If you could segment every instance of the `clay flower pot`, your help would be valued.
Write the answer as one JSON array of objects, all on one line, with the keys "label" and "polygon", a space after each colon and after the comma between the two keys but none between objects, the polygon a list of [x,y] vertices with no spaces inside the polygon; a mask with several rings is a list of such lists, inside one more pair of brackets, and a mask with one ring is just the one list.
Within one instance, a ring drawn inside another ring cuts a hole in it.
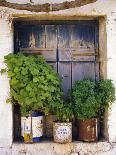
[{"label": "clay flower pot", "polygon": [[53,132],[54,142],[61,143],[68,143],[72,142],[72,123],[71,122],[67,123],[63,123],[55,122],[53,124]]},{"label": "clay flower pot", "polygon": [[91,142],[99,140],[98,139],[98,119],[92,118],[94,119],[91,119],[79,120],[78,125],[78,139],[84,141]]}]

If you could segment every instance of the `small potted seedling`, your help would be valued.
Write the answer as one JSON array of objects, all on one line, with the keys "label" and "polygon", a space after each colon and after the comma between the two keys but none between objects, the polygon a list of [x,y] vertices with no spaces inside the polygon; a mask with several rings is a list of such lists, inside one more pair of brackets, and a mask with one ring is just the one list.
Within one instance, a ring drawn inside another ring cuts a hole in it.
[{"label": "small potted seedling", "polygon": [[58,143],[68,143],[72,142],[72,121],[73,115],[72,108],[71,104],[67,104],[69,103],[65,104],[62,104],[58,106],[57,107],[56,111],[56,115],[58,119],[58,121],[53,123],[53,133],[54,141]]}]

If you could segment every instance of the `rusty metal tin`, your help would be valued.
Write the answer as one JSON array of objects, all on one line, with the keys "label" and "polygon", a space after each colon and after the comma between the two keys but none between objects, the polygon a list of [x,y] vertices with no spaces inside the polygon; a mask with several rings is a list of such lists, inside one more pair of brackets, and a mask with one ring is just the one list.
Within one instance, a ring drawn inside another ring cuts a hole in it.
[{"label": "rusty metal tin", "polygon": [[72,142],[72,123],[71,122],[67,123],[57,123],[59,122],[55,123],[57,122],[53,123],[53,133],[54,141],[58,143],[68,143]]},{"label": "rusty metal tin", "polygon": [[98,139],[98,120],[94,118],[93,119],[79,120],[78,125],[78,136],[79,140],[90,142],[97,141]]}]

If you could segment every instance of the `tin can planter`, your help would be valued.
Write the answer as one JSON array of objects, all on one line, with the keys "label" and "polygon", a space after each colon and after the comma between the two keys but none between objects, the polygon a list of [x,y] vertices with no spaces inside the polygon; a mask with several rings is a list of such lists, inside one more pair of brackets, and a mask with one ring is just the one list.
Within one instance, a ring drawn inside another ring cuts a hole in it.
[{"label": "tin can planter", "polygon": [[[24,134],[25,128],[26,120],[30,118],[26,117],[21,117],[21,140],[24,141]],[[31,122],[30,121],[30,123],[31,123]]]},{"label": "tin can planter", "polygon": [[21,136],[25,143],[40,142],[42,138],[43,134],[43,117],[41,113],[37,112],[33,112],[31,116],[27,117],[21,117]]},{"label": "tin can planter", "polygon": [[79,140],[85,141],[88,142],[93,142],[98,140],[98,119],[92,118],[94,119],[79,120],[78,125],[78,136]]},{"label": "tin can planter", "polygon": [[41,141],[43,134],[43,117],[41,113],[37,112],[33,112],[32,115],[32,128],[33,142],[37,142]]},{"label": "tin can planter", "polygon": [[54,142],[59,143],[68,143],[72,142],[72,123],[71,122],[67,123],[60,123],[56,122],[54,123],[53,124],[53,132]]},{"label": "tin can planter", "polygon": [[27,116],[29,117],[25,117],[21,118],[22,123],[21,121],[22,128],[21,126],[21,132],[23,139],[25,143],[32,143],[32,128],[31,124],[32,120],[31,116]]}]

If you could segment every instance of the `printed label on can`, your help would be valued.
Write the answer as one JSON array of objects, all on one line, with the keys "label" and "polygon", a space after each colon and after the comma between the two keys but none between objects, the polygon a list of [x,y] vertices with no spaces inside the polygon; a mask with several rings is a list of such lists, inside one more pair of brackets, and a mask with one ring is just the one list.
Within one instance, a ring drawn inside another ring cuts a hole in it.
[{"label": "printed label on can", "polygon": [[24,129],[26,118],[27,117],[21,117],[21,136],[24,137]]},{"label": "printed label on can", "polygon": [[30,117],[26,118],[26,119],[24,123],[24,133],[26,133],[30,134],[31,132],[31,117]]},{"label": "printed label on can", "polygon": [[57,135],[58,139],[63,139],[61,140],[68,138],[70,136],[71,132],[71,131],[70,127],[66,126],[59,126],[56,131],[56,137]]},{"label": "printed label on can", "polygon": [[39,116],[37,117],[32,117],[32,127],[33,137],[39,137],[43,136],[43,116]]}]

